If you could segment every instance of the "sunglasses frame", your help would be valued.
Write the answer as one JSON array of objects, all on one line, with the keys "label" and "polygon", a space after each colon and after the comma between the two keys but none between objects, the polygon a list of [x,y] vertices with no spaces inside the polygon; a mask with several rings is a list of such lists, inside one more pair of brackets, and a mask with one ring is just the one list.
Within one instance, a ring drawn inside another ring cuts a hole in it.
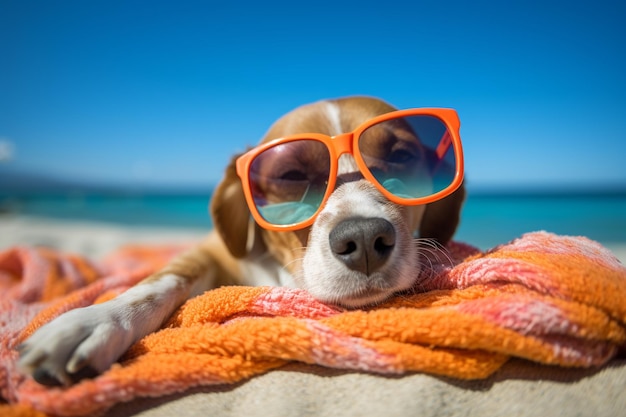
[{"label": "sunglasses frame", "polygon": [[[337,178],[339,157],[346,153],[353,156],[361,175],[370,182],[391,202],[402,205],[419,205],[432,203],[449,195],[459,188],[463,180],[464,172],[463,152],[460,137],[460,120],[456,111],[448,108],[414,108],[386,113],[368,120],[351,132],[331,136],[315,133],[304,133],[278,138],[262,144],[241,155],[236,161],[236,171],[241,180],[246,201],[249,209],[255,221],[265,229],[275,231],[289,231],[298,230],[312,225],[334,190]],[[431,116],[440,120],[446,127],[449,135],[445,135],[435,151],[439,154],[445,153],[450,145],[453,147],[456,162],[454,179],[449,186],[442,190],[425,197],[407,199],[396,196],[384,188],[371,173],[364,160],[358,148],[358,142],[362,133],[367,129],[379,123],[408,116]],[[250,167],[252,163],[258,155],[267,150],[280,144],[303,140],[312,140],[322,142],[328,150],[330,158],[330,168],[328,182],[325,194],[314,215],[305,221],[286,225],[277,225],[269,222],[263,218],[255,204],[249,177]],[[448,136],[451,143],[443,143]]]}]

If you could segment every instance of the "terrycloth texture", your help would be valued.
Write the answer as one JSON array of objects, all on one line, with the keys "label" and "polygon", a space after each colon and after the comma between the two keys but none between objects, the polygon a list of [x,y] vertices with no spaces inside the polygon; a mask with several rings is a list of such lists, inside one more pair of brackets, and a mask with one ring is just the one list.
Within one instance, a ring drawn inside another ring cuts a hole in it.
[{"label": "terrycloth texture", "polygon": [[179,248],[126,248],[97,265],[77,257],[39,249],[19,248],[0,254],[0,286],[3,295],[0,304],[0,391],[4,399],[21,407],[0,407],[1,415],[26,415],[24,404],[53,415],[87,415],[140,396],[158,396],[188,389],[192,386],[233,383],[282,365],[291,360],[337,368],[392,374],[415,371],[466,379],[487,378],[511,356],[567,367],[587,367],[605,364],[626,342],[626,268],[608,251],[589,239],[533,233],[483,254],[464,244],[450,244],[450,261],[437,262],[422,273],[415,293],[400,295],[383,304],[367,310],[343,311],[315,301],[305,291],[281,288],[224,287],[187,301],[161,330],[137,342],[115,367],[101,376],[65,389],[43,387],[16,372],[14,347],[38,327],[66,310],[105,300],[126,289],[166,262]]}]

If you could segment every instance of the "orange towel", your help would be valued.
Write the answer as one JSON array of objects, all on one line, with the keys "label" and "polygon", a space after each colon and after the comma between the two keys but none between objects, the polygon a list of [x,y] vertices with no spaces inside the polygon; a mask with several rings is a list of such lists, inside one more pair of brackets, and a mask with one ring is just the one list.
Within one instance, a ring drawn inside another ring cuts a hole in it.
[{"label": "orange towel", "polygon": [[116,365],[102,375],[67,388],[46,388],[17,372],[15,346],[37,328],[66,310],[106,300],[122,291],[165,263],[181,247],[126,247],[97,265],[79,257],[41,249],[17,248],[0,254],[0,394],[11,406],[0,406],[1,415],[32,415],[36,411],[65,416],[89,415],[140,396],[159,396],[185,390],[195,386],[237,382],[293,361],[344,369],[393,374],[415,371],[466,379],[486,378],[513,356],[542,363],[570,367],[602,366],[626,345],[626,268],[607,250],[587,238],[558,236],[538,231],[484,253],[461,243],[450,243],[449,249],[453,262],[436,263],[421,275],[415,291],[400,295],[376,307],[348,312],[316,301],[303,290],[263,287],[226,287],[210,291],[185,303],[161,330],[137,342]]}]

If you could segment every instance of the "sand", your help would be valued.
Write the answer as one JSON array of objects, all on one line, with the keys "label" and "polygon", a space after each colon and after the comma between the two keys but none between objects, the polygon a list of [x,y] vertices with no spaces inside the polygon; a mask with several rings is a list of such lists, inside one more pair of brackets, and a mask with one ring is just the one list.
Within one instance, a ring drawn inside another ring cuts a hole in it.
[{"label": "sand", "polygon": [[80,254],[95,260],[99,259],[123,245],[132,243],[153,244],[184,243],[198,241],[206,235],[207,230],[198,230],[177,228],[157,227],[126,226],[99,222],[83,221],[70,221],[18,215],[2,215],[0,219],[0,250],[17,245],[35,245],[49,247],[64,251]]}]

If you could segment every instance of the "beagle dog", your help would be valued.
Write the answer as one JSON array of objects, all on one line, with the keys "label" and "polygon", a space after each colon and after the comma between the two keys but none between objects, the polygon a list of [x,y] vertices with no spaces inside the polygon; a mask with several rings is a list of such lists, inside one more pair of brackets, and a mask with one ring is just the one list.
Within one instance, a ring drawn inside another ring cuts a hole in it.
[{"label": "beagle dog", "polygon": [[[108,302],[69,311],[43,326],[18,347],[20,368],[40,383],[48,385],[70,385],[78,379],[104,372],[136,341],[157,329],[189,298],[222,285],[264,285],[297,287],[305,289],[320,301],[347,308],[356,308],[376,304],[399,292],[412,289],[429,253],[439,250],[450,240],[457,227],[465,192],[460,183],[444,197],[426,204],[397,204],[385,195],[391,192],[403,198],[410,190],[393,191],[399,179],[384,179],[389,185],[376,185],[376,173],[409,160],[423,176],[429,177],[419,159],[427,152],[405,126],[395,123],[380,130],[368,129],[369,139],[360,144],[359,157],[342,149],[335,162],[312,154],[310,149],[270,147],[264,157],[246,162],[244,157],[232,160],[209,205],[215,227],[203,242],[172,260],[167,267]],[[279,138],[309,134],[313,137],[326,136],[327,142],[353,131],[369,120],[397,110],[381,100],[367,97],[349,97],[318,102],[300,107],[280,118],[268,131],[261,146]],[[288,209],[296,204],[301,212],[304,199],[314,194],[311,190],[319,184],[323,188],[332,183],[331,189],[323,190],[312,205],[314,212],[294,220]],[[381,163],[373,153],[399,148],[388,162]],[[408,136],[412,138],[391,143],[387,137],[394,129],[397,137]],[[295,190],[309,179],[305,193]],[[310,180],[319,170],[323,180]],[[330,182],[327,172],[330,168],[336,171]],[[292,222],[299,222],[302,227],[291,227]],[[301,144],[295,140],[286,145]],[[280,179],[272,182],[273,175]]]}]

